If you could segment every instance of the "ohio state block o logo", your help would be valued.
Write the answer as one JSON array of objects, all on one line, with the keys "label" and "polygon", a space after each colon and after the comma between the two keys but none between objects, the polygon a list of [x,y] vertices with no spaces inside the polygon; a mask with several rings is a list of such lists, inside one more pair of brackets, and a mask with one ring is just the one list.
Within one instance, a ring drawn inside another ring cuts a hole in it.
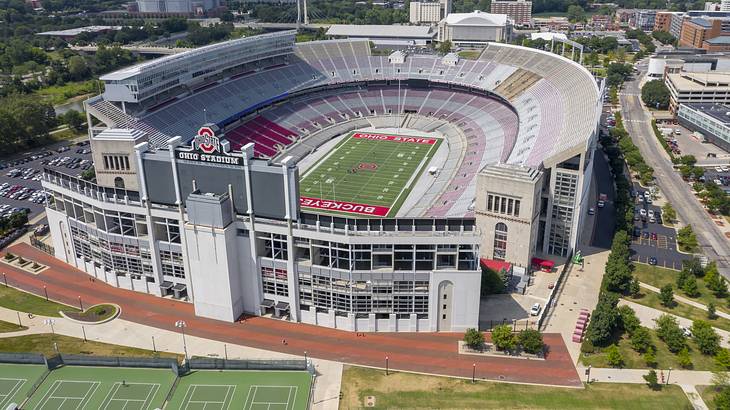
[{"label": "ohio state block o logo", "polygon": [[378,167],[379,166],[375,163],[361,163],[358,165],[358,169],[363,170],[376,170]]}]

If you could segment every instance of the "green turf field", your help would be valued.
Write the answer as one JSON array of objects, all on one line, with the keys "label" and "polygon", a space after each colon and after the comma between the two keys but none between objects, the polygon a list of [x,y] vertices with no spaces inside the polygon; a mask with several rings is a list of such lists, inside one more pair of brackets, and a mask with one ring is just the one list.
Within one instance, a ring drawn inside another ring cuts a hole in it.
[{"label": "green turf field", "polygon": [[47,368],[42,365],[28,365],[0,364],[0,409],[6,409],[9,404],[14,403],[19,405],[27,396],[31,388],[41,377]]},{"label": "green turf field", "polygon": [[170,369],[143,369],[88,367],[62,367],[51,372],[44,382],[32,397],[27,408],[38,410],[74,410],[78,409],[123,410],[151,410],[161,407],[176,377]]},{"label": "green turf field", "polygon": [[397,135],[354,132],[348,135],[333,149],[307,172],[300,181],[300,205],[304,208],[310,208],[325,212],[341,214],[371,216],[394,216],[419,176],[428,166],[429,161],[440,145],[442,139],[434,138],[423,138]]},{"label": "green turf field", "polygon": [[308,408],[311,377],[307,371],[228,371],[194,371],[180,379],[167,408],[185,410],[223,410],[232,409],[255,410],[303,410]]}]

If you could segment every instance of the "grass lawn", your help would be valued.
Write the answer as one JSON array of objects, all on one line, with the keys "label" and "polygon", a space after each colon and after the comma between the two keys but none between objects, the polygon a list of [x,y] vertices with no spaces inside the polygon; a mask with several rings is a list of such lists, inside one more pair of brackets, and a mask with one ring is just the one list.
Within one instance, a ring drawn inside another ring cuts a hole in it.
[{"label": "grass lawn", "polygon": [[40,89],[36,92],[43,100],[55,105],[59,105],[65,103],[75,97],[98,92],[98,88],[97,81],[93,80],[87,80],[89,81],[73,82],[67,83],[61,86],[51,86]]},{"label": "grass lawn", "polygon": [[14,332],[27,329],[28,328],[24,326],[20,326],[15,323],[12,323],[0,320],[0,333],[5,333]]},{"label": "grass lawn", "polygon": [[394,135],[355,132],[348,135],[310,170],[304,176],[300,182],[301,206],[326,212],[373,216],[394,216],[420,175],[428,166],[428,162],[441,143],[441,139]]},{"label": "grass lawn", "polygon": [[708,407],[708,408],[712,409],[716,408],[714,405],[714,398],[718,392],[715,390],[714,386],[706,385],[699,385],[695,386],[700,395],[705,403]]},{"label": "grass lawn", "polygon": [[44,300],[46,299],[13,288],[0,285],[0,306],[21,312],[32,313],[36,315],[47,316],[60,317],[59,310],[70,311],[78,311],[74,308],[66,305]]},{"label": "grass lawn", "polygon": [[0,351],[5,352],[21,352],[40,353],[49,356],[56,354],[53,348],[53,341],[57,344],[60,353],[108,356],[149,357],[179,357],[173,353],[159,352],[138,348],[116,345],[93,341],[83,342],[83,339],[76,338],[62,335],[40,334],[12,337],[0,338]]},{"label": "grass lawn", "polygon": [[[640,263],[634,263],[635,268],[634,273],[638,280],[641,282],[660,288],[667,284],[671,284],[675,290],[675,293],[694,300],[707,306],[711,302],[715,303],[716,309],[730,314],[730,310],[727,306],[727,300],[715,297],[712,291],[708,289],[703,279],[698,277],[697,282],[700,295],[695,298],[691,298],[682,291],[677,289],[676,281],[679,271]],[[643,291],[648,292],[648,290]]]},{"label": "grass lawn", "polygon": [[95,323],[103,321],[112,317],[117,314],[117,307],[109,304],[102,304],[91,307],[83,312],[63,312],[69,317],[75,320],[91,323]]},{"label": "grass lawn", "polygon": [[87,136],[86,131],[80,131],[72,130],[67,128],[63,130],[50,134],[51,143],[65,140],[69,140],[81,137]]},{"label": "grass lawn", "polygon": [[652,391],[646,385],[632,384],[594,383],[582,389],[557,388],[481,381],[475,384],[467,380],[393,372],[388,376],[384,375],[383,371],[356,367],[345,366],[342,378],[342,398],[340,408],[365,408],[364,397],[375,396],[375,408],[457,408],[548,409],[569,409],[573,408],[590,409],[624,408],[641,409],[684,408],[689,406],[688,400],[678,386],[668,386],[659,391]]},{"label": "grass lawn", "polygon": [[[655,346],[656,346],[657,369],[666,369],[670,367],[677,369],[681,368],[677,360],[677,356],[669,351],[665,343],[658,338],[653,329],[649,329]],[[645,363],[642,355],[631,348],[627,334],[618,343],[621,354],[624,360],[624,364],[623,368],[649,368]],[[703,355],[697,348],[695,343],[690,339],[688,343],[693,366],[690,370],[705,370],[710,371],[714,370],[714,358],[711,356]],[[613,366],[608,365],[605,353],[597,351],[591,354],[586,354],[582,353],[580,360],[585,366],[590,365],[594,367],[609,368]]]},{"label": "grass lawn", "polygon": [[466,59],[476,60],[479,56],[481,53],[481,51],[469,50],[459,51],[458,54],[459,56]]},{"label": "grass lawn", "polygon": [[662,305],[659,299],[659,294],[646,290],[642,290],[642,296],[638,298],[629,298],[628,300],[659,310],[692,320],[703,320],[708,322],[714,327],[728,331],[730,331],[730,320],[724,318],[718,317],[712,320],[708,319],[706,311],[681,303],[675,301],[674,307],[668,308]]}]

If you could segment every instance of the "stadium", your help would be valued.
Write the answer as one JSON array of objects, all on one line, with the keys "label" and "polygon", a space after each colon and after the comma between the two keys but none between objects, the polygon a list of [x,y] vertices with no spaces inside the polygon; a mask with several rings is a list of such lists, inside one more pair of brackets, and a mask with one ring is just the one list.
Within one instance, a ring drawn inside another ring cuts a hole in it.
[{"label": "stadium", "polygon": [[95,183],[46,169],[42,184],[55,197],[47,208],[55,256],[100,280],[124,288],[192,302],[197,315],[231,322],[248,313],[353,331],[459,331],[478,325],[482,266],[507,265],[524,273],[535,260],[567,258],[575,247],[589,206],[592,165],[603,86],[580,65],[555,53],[491,42],[476,60],[464,60],[454,54],[373,54],[366,40],[336,40],[296,43],[293,30],[228,41],[149,61],[102,76],[105,92],[85,101],[96,173]]}]

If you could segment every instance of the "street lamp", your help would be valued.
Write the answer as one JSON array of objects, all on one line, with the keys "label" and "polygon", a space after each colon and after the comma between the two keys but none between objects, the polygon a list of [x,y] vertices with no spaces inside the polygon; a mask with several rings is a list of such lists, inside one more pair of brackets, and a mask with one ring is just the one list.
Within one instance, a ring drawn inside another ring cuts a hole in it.
[{"label": "street lamp", "polygon": [[668,375],[666,381],[667,386],[669,383],[669,381],[671,374],[672,367],[669,367]]},{"label": "street lamp", "polygon": [[181,329],[182,338],[183,340],[183,344],[185,357],[186,363],[188,360],[188,355],[186,345],[185,335],[185,331],[184,330],[187,326],[186,322],[182,320],[179,320],[174,323],[176,327]]}]

